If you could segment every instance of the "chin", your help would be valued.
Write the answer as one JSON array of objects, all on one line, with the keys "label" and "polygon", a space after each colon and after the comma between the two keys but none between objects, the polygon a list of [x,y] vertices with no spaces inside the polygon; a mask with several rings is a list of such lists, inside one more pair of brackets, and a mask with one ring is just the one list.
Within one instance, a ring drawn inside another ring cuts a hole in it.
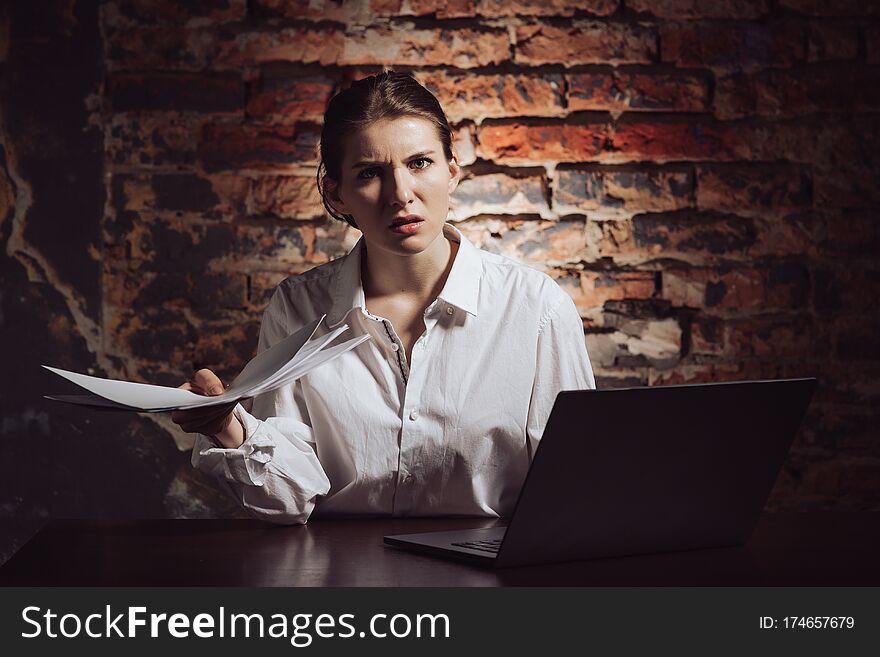
[{"label": "chin", "polygon": [[380,242],[384,249],[403,255],[411,255],[420,253],[429,248],[443,234],[443,223],[427,225],[422,225],[418,232],[410,235],[402,235],[392,232],[387,226]]}]

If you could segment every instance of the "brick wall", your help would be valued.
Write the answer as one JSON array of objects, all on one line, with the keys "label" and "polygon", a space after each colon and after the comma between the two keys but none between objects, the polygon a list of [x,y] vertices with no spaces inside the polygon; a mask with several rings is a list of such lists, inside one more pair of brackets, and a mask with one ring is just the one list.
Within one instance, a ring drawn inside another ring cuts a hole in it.
[{"label": "brick wall", "polygon": [[[89,293],[77,297],[61,270],[40,265],[38,240],[7,251],[18,266],[62,298],[48,316],[88,335],[83,358],[107,374],[175,385],[197,365],[232,374],[253,354],[262,309],[278,281],[345,253],[358,237],[356,231],[324,217],[314,184],[315,148],[325,103],[345,82],[388,66],[411,71],[438,96],[455,128],[457,151],[467,173],[454,198],[453,221],[477,244],[549,272],[572,297],[580,310],[600,387],[816,375],[820,388],[771,499],[774,507],[880,508],[880,444],[877,429],[880,367],[878,237],[880,194],[880,3],[870,0],[597,0],[587,2],[486,0],[375,0],[359,2],[268,0],[201,2],[119,0],[102,4],[96,16],[101,77],[82,97],[86,125],[100,137],[103,209],[78,217],[74,231],[99,232],[84,252],[100,270]],[[167,514],[210,513],[219,503],[183,464],[165,488]],[[140,420],[122,429],[188,445],[163,421]],[[9,197],[21,215],[21,185],[9,183]],[[58,21],[83,3],[57,2]]]}]

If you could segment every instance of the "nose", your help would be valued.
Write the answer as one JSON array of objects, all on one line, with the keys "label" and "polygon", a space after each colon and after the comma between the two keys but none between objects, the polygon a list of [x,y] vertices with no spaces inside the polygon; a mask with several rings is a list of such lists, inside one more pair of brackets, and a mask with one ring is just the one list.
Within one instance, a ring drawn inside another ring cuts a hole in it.
[{"label": "nose", "polygon": [[411,175],[407,169],[394,169],[389,181],[389,188],[390,205],[395,206],[404,207],[413,200],[412,180]]}]

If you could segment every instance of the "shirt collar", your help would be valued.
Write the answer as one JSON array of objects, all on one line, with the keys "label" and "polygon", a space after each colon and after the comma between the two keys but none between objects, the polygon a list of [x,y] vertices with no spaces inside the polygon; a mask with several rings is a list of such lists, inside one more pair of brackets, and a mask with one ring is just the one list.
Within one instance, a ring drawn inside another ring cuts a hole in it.
[{"label": "shirt collar", "polygon": [[444,234],[460,245],[444,287],[439,294],[439,298],[473,316],[477,316],[480,283],[482,275],[482,263],[478,250],[461,232],[458,228],[450,224],[444,224]]},{"label": "shirt collar", "polygon": [[[476,317],[482,266],[477,248],[453,225],[446,223],[443,227],[444,235],[459,243],[459,248],[446,282],[438,297],[447,303]],[[333,305],[328,317],[329,326],[341,323],[352,309],[366,310],[364,293],[361,278],[361,258],[366,245],[362,236],[344,258],[336,277],[336,281],[333,293]]]}]

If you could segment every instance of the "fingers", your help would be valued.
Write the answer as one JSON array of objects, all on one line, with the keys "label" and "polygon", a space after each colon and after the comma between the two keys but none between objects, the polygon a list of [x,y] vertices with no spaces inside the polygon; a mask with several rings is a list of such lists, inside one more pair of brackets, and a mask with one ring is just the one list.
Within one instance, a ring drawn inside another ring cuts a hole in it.
[{"label": "fingers", "polygon": [[[187,433],[200,433],[211,435],[221,432],[229,425],[236,402],[211,407],[187,410],[179,410],[172,412],[171,419]],[[179,389],[190,391],[197,394],[207,396],[215,396],[223,393],[225,388],[220,378],[209,369],[204,368],[197,371],[190,380],[180,385]]]},{"label": "fingers", "polygon": [[225,388],[220,379],[209,369],[204,368],[197,371],[193,376],[191,382],[193,386],[201,389],[206,395],[217,395],[222,394]]},{"label": "fingers", "polygon": [[213,407],[188,410],[180,410],[172,412],[171,420],[180,426],[182,430],[188,433],[200,433],[211,435],[218,433],[225,429],[231,421],[232,412],[236,405],[234,402]]}]

